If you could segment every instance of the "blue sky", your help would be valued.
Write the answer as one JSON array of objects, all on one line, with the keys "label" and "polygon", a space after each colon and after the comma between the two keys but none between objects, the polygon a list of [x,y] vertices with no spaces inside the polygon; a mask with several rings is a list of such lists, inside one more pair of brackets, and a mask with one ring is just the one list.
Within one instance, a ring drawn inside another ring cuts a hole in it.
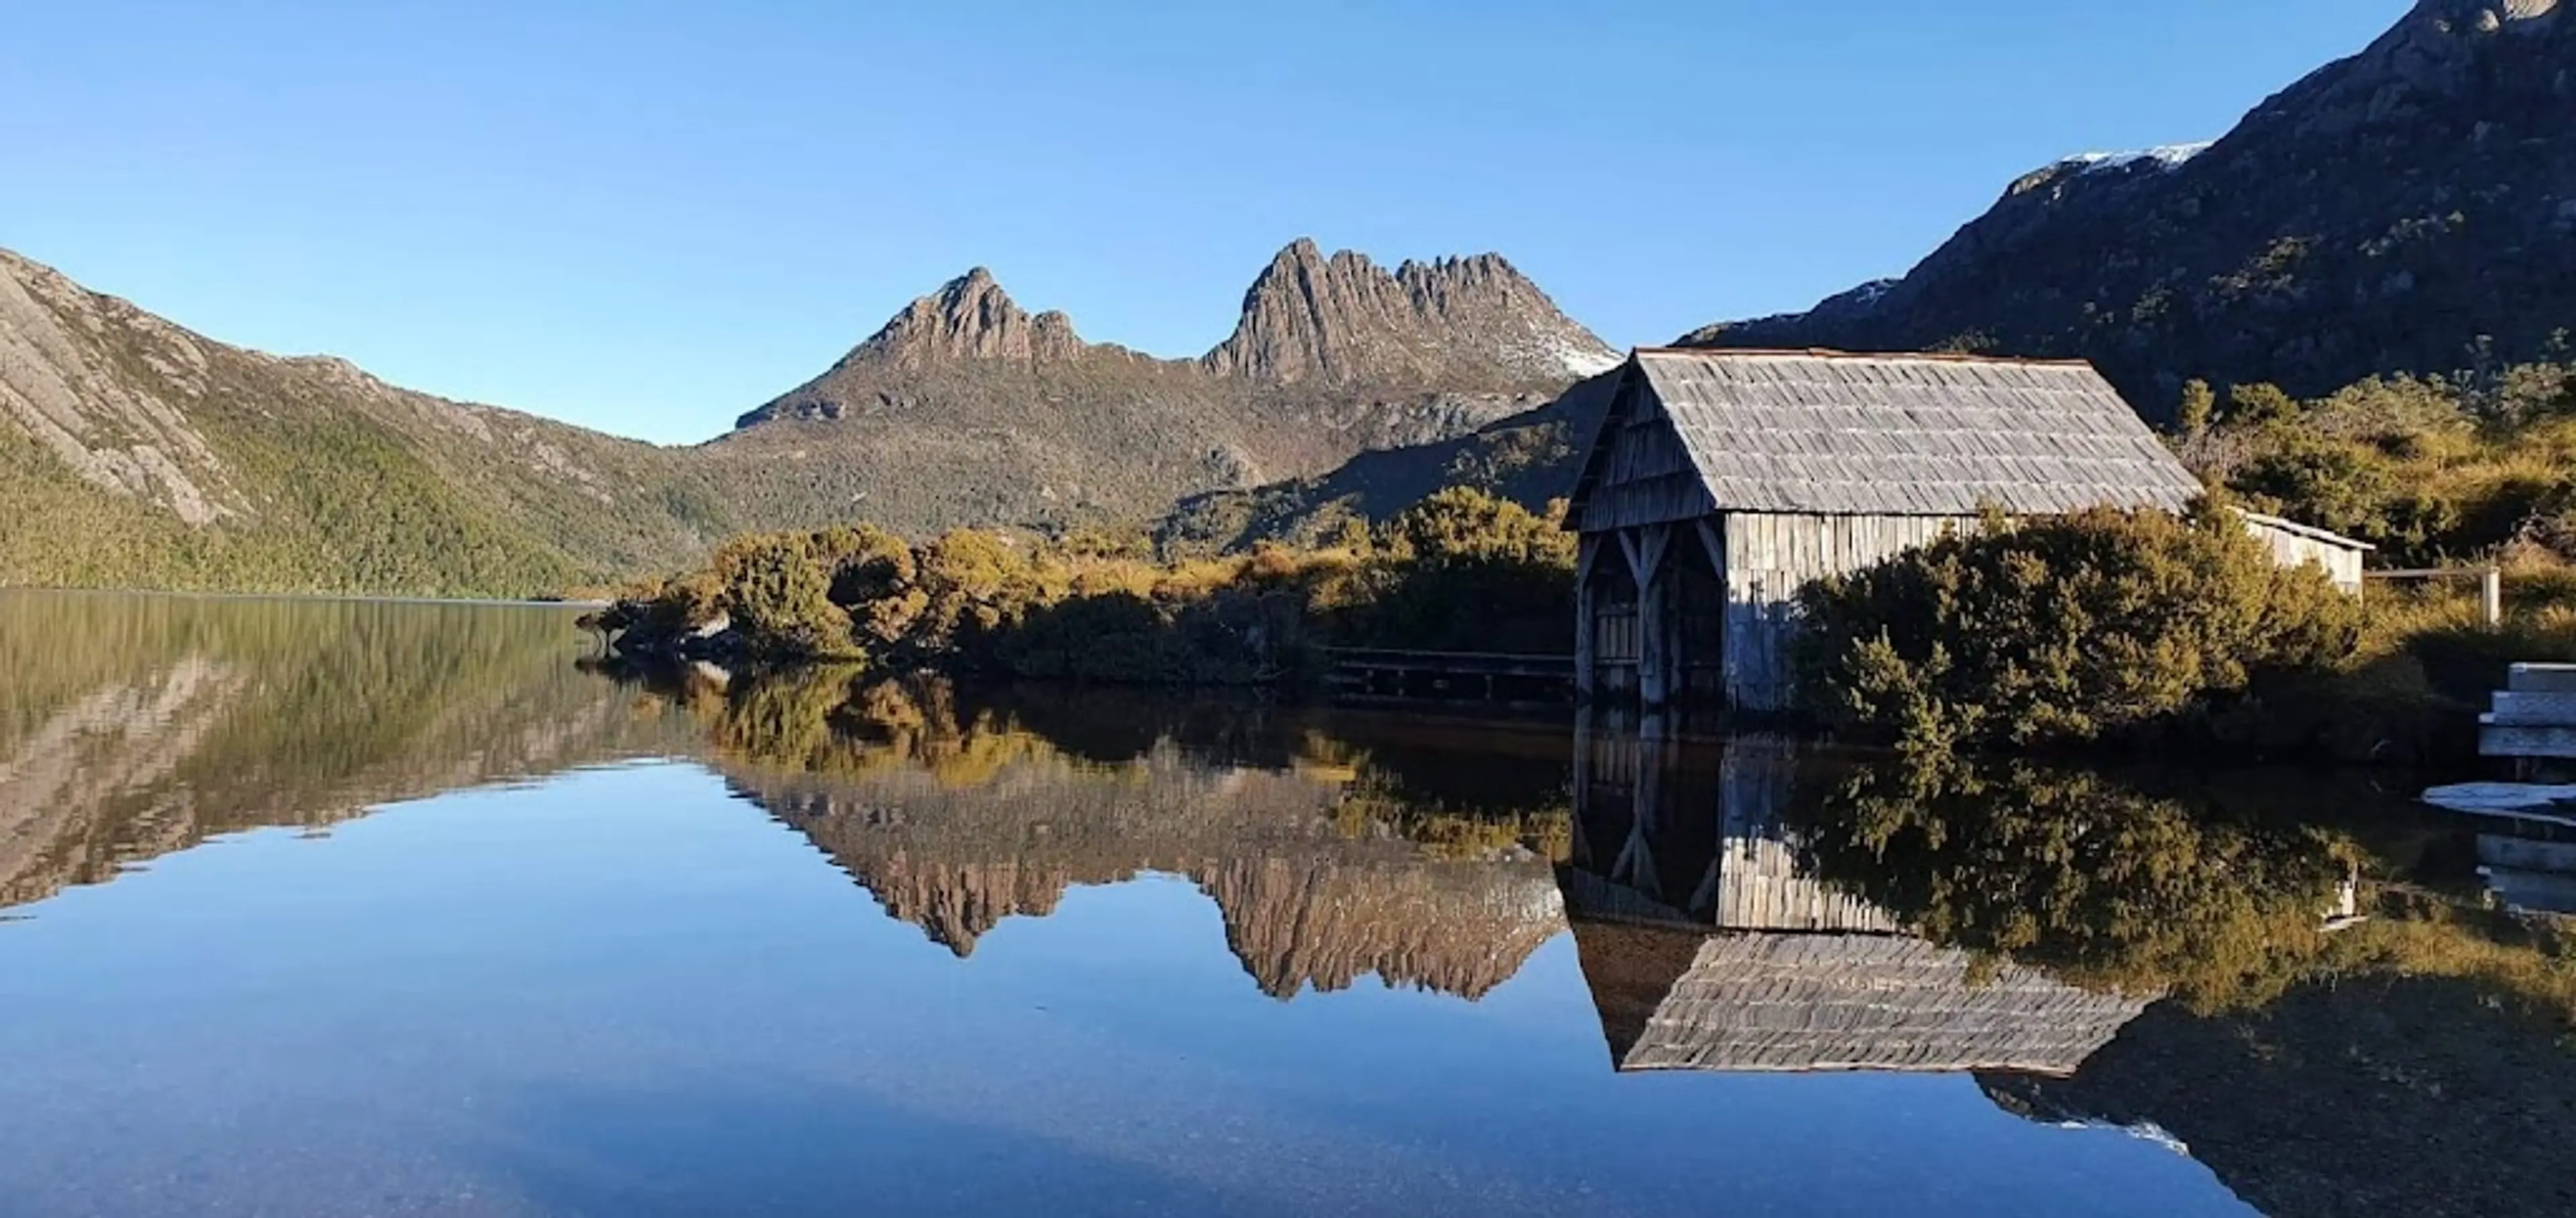
[{"label": "blue sky", "polygon": [[925,3],[306,0],[13,4],[0,48],[0,243],[218,338],[274,351],[338,353],[397,383],[661,441],[695,441],[824,368],[908,300],[981,263],[1026,307],[1067,309],[1084,335],[1177,357],[1223,338],[1252,275],[1300,234],[1384,260],[1499,250],[1614,345],[1660,342],[1708,321],[1796,308],[1864,279],[1903,271],[2026,171],[2066,154],[2214,138],[2265,96],[2393,24],[2408,0],[2164,0],[2148,5],[2015,0],[1551,4],[1516,0],[1361,3]]}]

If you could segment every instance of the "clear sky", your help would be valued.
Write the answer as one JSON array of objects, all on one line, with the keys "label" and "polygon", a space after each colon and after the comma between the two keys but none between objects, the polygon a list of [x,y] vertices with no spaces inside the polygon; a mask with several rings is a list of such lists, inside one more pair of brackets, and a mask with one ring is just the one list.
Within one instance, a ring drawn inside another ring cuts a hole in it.
[{"label": "clear sky", "polygon": [[2408,0],[1899,0],[1541,3],[1535,0],[865,3],[824,0],[370,0],[33,0],[8,6],[0,63],[0,244],[223,340],[283,352],[341,354],[393,382],[663,441],[696,441],[825,367],[910,299],[981,263],[1027,308],[1068,310],[1082,334],[1170,356],[1195,355],[1222,338],[1254,273],[1298,235],[1383,260],[1500,250],[1615,346],[1660,342],[1709,321],[1793,309],[1865,279],[1902,272],[2026,171],[2070,153],[2212,139],[2260,99],[2393,24]]}]

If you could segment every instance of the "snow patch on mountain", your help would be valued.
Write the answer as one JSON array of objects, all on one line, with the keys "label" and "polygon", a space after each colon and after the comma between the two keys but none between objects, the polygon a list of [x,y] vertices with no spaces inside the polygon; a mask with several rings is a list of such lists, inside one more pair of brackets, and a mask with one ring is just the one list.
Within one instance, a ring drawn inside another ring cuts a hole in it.
[{"label": "snow patch on mountain", "polygon": [[2214,140],[2121,152],[2088,152],[2065,158],[2058,163],[2063,166],[2079,168],[2088,173],[2104,172],[2133,167],[2143,163],[2152,162],[2168,170],[2180,167],[2214,145]]}]

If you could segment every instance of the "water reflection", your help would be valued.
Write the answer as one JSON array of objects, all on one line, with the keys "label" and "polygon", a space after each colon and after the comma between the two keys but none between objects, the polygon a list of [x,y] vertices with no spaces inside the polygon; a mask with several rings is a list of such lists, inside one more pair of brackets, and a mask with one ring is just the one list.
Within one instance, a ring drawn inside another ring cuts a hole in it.
[{"label": "water reflection", "polygon": [[[824,670],[727,680],[687,670],[629,678],[684,707],[704,725],[730,787],[812,841],[885,909],[962,958],[1007,917],[1046,917],[1074,886],[1117,884],[1151,872],[1188,878],[1220,909],[1229,946],[1262,992],[1278,998],[1346,988],[1363,976],[1474,1000],[1499,985],[1563,925],[1549,863],[1567,838],[1560,767],[1533,758],[1518,767],[1441,748],[1438,731],[1416,731],[1382,755],[1370,747],[1370,721],[1343,721],[1329,733],[1309,716],[1252,706],[1213,708],[1094,692],[1069,701],[963,700],[948,682]],[[1478,773],[1462,790],[1422,793],[1446,765]]]},{"label": "water reflection", "polygon": [[[1631,734],[1585,734],[1577,749],[1573,848],[1559,870],[1569,916],[1617,1069],[1709,1071],[1970,1070],[1998,1107],[2046,1125],[2120,1128],[2194,1155],[2243,1199],[2274,1214],[2573,1212],[2576,1200],[2561,1141],[2576,1113],[2576,961],[2564,922],[2542,916],[2570,867],[2563,832],[2538,826],[2484,832],[2410,808],[2346,774],[2116,775],[2005,760],[1920,765],[1821,756],[1772,738],[1697,745]],[[2485,884],[2513,906],[2498,909],[2462,864],[2474,855]]]},{"label": "water reflection", "polygon": [[2477,835],[2476,848],[2479,872],[2497,901],[2507,907],[2539,914],[2576,915],[2576,825],[2561,817],[2523,817],[2501,816],[2487,818],[2486,827]]},{"label": "water reflection", "polygon": [[2071,1072],[2150,1002],[2153,993],[2081,989],[2021,963],[1989,959],[1907,933],[1917,923],[1886,904],[1887,891],[1827,879],[1812,863],[1816,837],[1837,837],[1851,826],[1836,816],[1811,816],[1790,828],[1807,768],[1789,741],[1758,737],[1693,747],[1647,736],[1586,734],[1579,746],[1575,845],[1560,872],[1573,928],[1615,1066],[1621,1070],[1805,1071],[1870,1070]]},{"label": "water reflection", "polygon": [[319,828],[362,814],[376,804],[671,750],[680,738],[670,725],[635,715],[611,687],[574,671],[568,612],[548,608],[0,591],[0,907],[41,900],[70,885],[103,882],[128,866],[226,833],[267,826]]},{"label": "water reflection", "polygon": [[[471,865],[366,924],[368,892],[339,893],[372,936],[358,960],[449,932],[453,945],[410,957],[452,988],[431,1001],[353,966],[300,973],[294,935],[190,941],[298,978],[190,1060],[233,1063],[229,1046],[302,1004],[320,1028],[369,1028],[392,1012],[463,1010],[489,990],[553,1004],[549,1040],[513,1005],[412,1029],[450,1046],[395,1081],[352,1070],[350,1095],[430,1088],[485,1043],[587,1055],[598,1078],[686,1058],[728,1080],[753,1061],[778,1085],[714,1098],[747,1111],[829,1074],[856,1088],[940,1090],[958,1127],[826,1089],[795,1120],[849,1126],[955,1161],[977,1122],[1028,1127],[1154,1085],[1154,1114],[1249,1116],[1248,1077],[1337,1122],[1335,1147],[1437,1146],[1443,1172],[1488,1111],[1542,1112],[1555,1144],[1522,1130],[1485,1167],[1556,1147],[1555,1165],[1622,1161],[1618,1186],[1670,1185],[1658,1210],[1702,1208],[1727,1195],[1690,1144],[1643,1151],[1659,1129],[1731,1128],[1745,1142],[1790,1121],[1835,1170],[1870,1162],[1912,1182],[1952,1168],[2055,1192],[1951,1198],[1946,1210],[2226,1209],[2215,1183],[2159,1148],[2181,1147],[2249,1204],[2285,1214],[2576,1211],[2559,1144],[2576,1118],[2576,969],[2554,899],[2569,867],[2563,830],[2472,823],[2412,811],[2354,779],[2274,772],[2202,776],[1997,762],[1924,767],[1821,753],[1775,737],[1683,742],[1644,733],[1313,710],[1097,690],[979,689],[860,673],[596,672],[560,610],[0,594],[0,905],[27,905],[235,829],[331,826],[389,802],[651,755],[688,763],[583,776],[574,791],[506,791],[479,822],[554,861],[513,874],[410,811],[393,845],[300,863],[307,885],[342,867],[384,885],[462,853]],[[21,1054],[0,1049],[0,1099],[101,1094],[91,1037],[224,998],[176,966],[114,971],[152,946],[149,916],[87,940],[55,904],[6,935]],[[599,1133],[603,1160],[695,1152],[713,1181],[745,1173],[658,1099]],[[1074,923],[1157,960],[1154,972],[1085,972],[1027,947]],[[1871,1208],[1826,1176],[1772,1175],[1783,1208]],[[2062,1125],[2124,1129],[2156,1140],[2146,1166],[2083,1141]],[[65,975],[170,997],[160,1005],[91,1003]],[[653,835],[734,851],[701,876]],[[152,890],[115,886],[84,910],[151,909]],[[115,1051],[138,1056],[188,1030],[151,1025]],[[1174,1065],[1171,1041],[1233,1072],[1205,1077]],[[557,889],[586,893],[600,916],[561,918]],[[1035,1038],[1061,1048],[1033,1063],[994,1049]],[[738,1031],[774,1022],[802,1030],[771,1042]],[[206,881],[188,899],[221,905],[230,890]],[[1372,1195],[1318,1167],[1309,1183]],[[1565,1166],[1551,1186],[1610,1179]],[[376,1061],[361,1033],[339,1059]],[[2112,1162],[2140,1191],[2105,1189]],[[1012,1098],[1046,1086],[1045,1114]],[[721,1013],[683,1025],[671,1006]]]}]

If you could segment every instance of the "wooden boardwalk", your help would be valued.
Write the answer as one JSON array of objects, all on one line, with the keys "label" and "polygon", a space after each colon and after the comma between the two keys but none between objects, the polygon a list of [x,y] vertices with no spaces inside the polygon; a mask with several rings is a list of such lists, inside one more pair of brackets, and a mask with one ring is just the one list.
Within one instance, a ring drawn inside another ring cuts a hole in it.
[{"label": "wooden boardwalk", "polygon": [[1573,656],[1376,649],[1326,649],[1327,684],[1336,698],[1353,701],[1441,701],[1513,704],[1570,704],[1574,698],[1575,664]]}]

